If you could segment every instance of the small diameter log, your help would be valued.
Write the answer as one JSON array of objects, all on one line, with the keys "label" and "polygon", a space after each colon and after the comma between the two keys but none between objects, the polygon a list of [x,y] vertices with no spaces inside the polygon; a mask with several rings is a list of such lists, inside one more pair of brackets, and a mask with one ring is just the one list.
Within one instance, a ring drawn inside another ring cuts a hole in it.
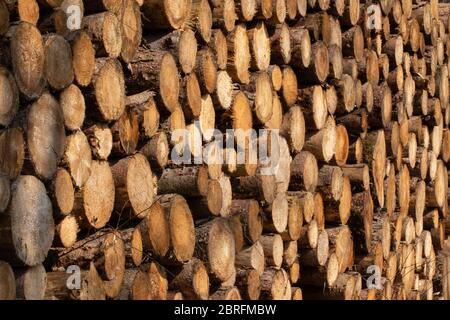
[{"label": "small diameter log", "polygon": [[101,160],[107,160],[111,153],[113,144],[113,138],[112,133],[110,129],[107,125],[101,124],[96,124],[89,128],[85,129],[85,132],[91,148],[92,153],[96,159]]},{"label": "small diameter log", "polygon": [[59,99],[59,103],[63,112],[64,120],[65,127],[69,130],[75,131],[81,128],[85,119],[85,109],[86,109],[84,97],[82,93],[76,85],[72,84],[63,91],[62,91]]},{"label": "small diameter log", "polygon": [[375,223],[373,222],[374,218],[374,207],[370,191],[363,191],[365,192],[354,194],[352,197],[352,216],[349,222],[350,227],[353,231],[359,229],[362,231],[354,234],[354,238],[357,239],[360,246],[357,250],[361,249],[363,252],[372,253],[373,241],[381,242],[383,246],[383,253],[389,254],[390,244],[390,237],[389,220],[388,218],[380,219],[376,219]]},{"label": "small diameter log", "polygon": [[19,92],[16,83],[16,81],[11,73],[4,67],[0,67],[0,86],[2,89],[0,93],[0,126],[8,126],[11,122],[16,114],[18,110],[19,104]]},{"label": "small diameter log", "polygon": [[252,75],[250,79],[250,84],[243,87],[246,93],[248,98],[253,102],[253,109],[255,113],[257,119],[260,123],[264,123],[270,120],[273,110],[272,104],[273,100],[273,90],[271,80],[267,72],[259,72]]},{"label": "small diameter log", "polygon": [[147,215],[139,224],[137,228],[139,228],[142,239],[142,247],[145,252],[149,251],[155,255],[163,258],[168,253],[170,246],[170,227],[165,210],[160,201],[155,201],[151,206]]},{"label": "small diameter log", "polygon": [[113,210],[114,206],[115,191],[114,180],[108,162],[93,161],[91,165],[91,173],[82,190],[77,191],[75,195],[75,201],[73,213],[76,216],[81,219],[81,227],[89,226],[98,229],[104,227],[109,220]]},{"label": "small diameter log", "polygon": [[135,59],[131,61],[128,67],[130,74],[127,78],[127,86],[136,92],[141,92],[150,89],[158,93],[154,98],[157,105],[165,106],[168,111],[172,112],[179,106],[180,86],[180,78],[175,58],[171,53],[157,49],[144,49],[140,48]]},{"label": "small diameter log", "polygon": [[[348,221],[350,217],[350,212],[352,200],[352,196],[350,180],[347,176],[344,176],[343,179],[341,196],[338,201],[334,200],[333,193],[323,193],[324,201],[324,213],[326,221],[332,223],[339,223],[345,225]],[[328,188],[328,190],[324,189],[324,191],[330,191]]]},{"label": "small diameter log", "polygon": [[102,280],[106,295],[111,298],[115,298],[120,292],[124,277],[125,269],[125,247],[121,232],[113,230],[104,229],[75,244],[75,249],[69,249],[59,252],[58,257],[58,264],[64,267],[76,264],[81,267],[87,267],[90,261],[94,261]]},{"label": "small diameter log", "polygon": [[230,75],[234,82],[238,82],[244,84],[248,84],[250,80],[249,77],[249,71],[251,59],[251,54],[249,41],[245,25],[240,24],[227,36],[228,56],[228,65],[227,69]]},{"label": "small diameter log", "polygon": [[77,131],[71,135],[67,137],[66,148],[64,156],[64,161],[68,168],[75,185],[75,186],[80,188],[84,186],[89,177],[91,173],[91,168],[92,160],[91,149],[88,142],[87,138],[82,131]]},{"label": "small diameter log", "polygon": [[275,30],[271,36],[271,63],[273,64],[280,65],[289,64],[291,60],[292,54],[292,46],[291,42],[290,27],[284,23],[276,26]]},{"label": "small diameter log", "polygon": [[311,62],[312,56],[311,41],[309,33],[307,29],[302,27],[299,28],[295,27],[289,28],[291,45],[289,49],[292,58],[290,63],[294,66],[301,68],[308,68]]},{"label": "small diameter log", "polygon": [[61,35],[51,35],[46,37],[45,36],[44,45],[45,52],[44,73],[45,79],[52,88],[56,90],[62,90],[71,84],[74,78],[72,63],[72,52],[69,44]]},{"label": "small diameter log", "polygon": [[183,29],[191,22],[190,19],[192,0],[186,0],[178,1],[174,2],[169,0],[160,1],[150,0],[144,0],[141,8],[146,19],[144,19],[144,28],[149,30],[156,29],[168,30],[173,29]]},{"label": "small diameter log", "polygon": [[56,226],[56,235],[54,243],[56,246],[60,246],[68,248],[73,246],[77,240],[77,235],[79,231],[79,226],[76,217],[72,216],[73,215],[68,215],[63,218]]},{"label": "small diameter log", "polygon": [[267,232],[272,232],[281,233],[285,231],[287,226],[288,221],[289,209],[288,202],[286,198],[286,195],[282,193],[278,193],[275,197],[274,201],[264,209],[263,213],[264,221],[264,230]]},{"label": "small diameter log", "polygon": [[43,300],[45,295],[46,288],[47,282],[47,275],[44,266],[40,264],[33,267],[20,269],[16,269],[15,273],[16,283],[16,298],[20,300]]},{"label": "small diameter log", "polygon": [[[54,202],[59,211],[60,214],[64,216],[69,215],[72,211],[74,204],[74,188],[71,177],[68,171],[62,168],[59,168],[56,173],[56,175],[52,183],[52,187],[51,188],[53,196]],[[8,193],[9,191],[9,182],[8,184]]]},{"label": "small diameter log", "polygon": [[73,59],[72,63],[74,71],[75,80],[77,81],[79,85],[84,87],[88,86],[91,82],[93,75],[95,71],[95,51],[93,47],[92,42],[89,36],[86,32],[82,31],[75,35],[74,39],[72,42],[72,53]]},{"label": "small diameter log", "polygon": [[259,241],[263,248],[265,260],[266,265],[275,267],[280,268],[282,264],[283,258],[283,242],[281,236],[277,234],[272,235],[262,235]]},{"label": "small diameter log", "polygon": [[283,69],[282,94],[282,96],[283,100],[288,107],[290,107],[296,103],[297,102],[298,94],[298,82],[297,77],[295,73],[291,67],[287,66],[286,65]]},{"label": "small diameter log", "polygon": [[342,167],[343,173],[347,176],[348,176],[351,182],[352,182],[352,186],[357,185],[361,187],[365,190],[369,190],[370,186],[370,173],[369,168],[367,165],[363,164],[358,164],[354,165],[346,165]]},{"label": "small diameter log", "polygon": [[298,97],[300,104],[303,108],[302,110],[305,118],[305,125],[309,128],[320,130],[324,127],[327,118],[328,110],[328,104],[327,97],[321,86],[316,86],[304,89],[298,90]]},{"label": "small diameter log", "polygon": [[112,148],[111,152],[113,156],[124,156],[132,154],[136,151],[137,146],[139,138],[139,127],[138,116],[134,111],[130,109],[126,109],[122,114],[118,120],[114,124],[111,128],[111,130],[113,141]]},{"label": "small diameter log", "polygon": [[255,270],[251,269],[247,270],[247,269],[237,270],[236,281],[236,285],[242,295],[242,298],[248,300],[258,300],[260,296],[260,274]]},{"label": "small diameter log", "polygon": [[303,69],[302,75],[299,79],[299,82],[309,84],[319,84],[325,81],[329,74],[329,57],[328,50],[325,44],[321,41],[317,41],[317,42],[313,44],[311,50],[312,60],[308,67]]},{"label": "small diameter log", "polygon": [[262,216],[260,214],[260,206],[256,200],[250,200],[244,199],[242,200],[233,200],[230,207],[230,216],[238,216],[242,225],[244,233],[244,240],[249,244],[256,243],[262,234],[263,226]]},{"label": "small diameter log", "polygon": [[203,93],[207,93],[212,94],[216,90],[217,80],[217,67],[214,56],[213,52],[210,48],[206,47],[202,49],[197,53],[196,72],[199,78],[199,82],[202,92]]},{"label": "small diameter log", "polygon": [[334,285],[338,277],[339,271],[338,260],[335,253],[331,253],[325,266],[313,267],[307,267],[302,270],[302,274],[300,282],[303,286],[318,287],[323,288],[324,285],[330,287]]},{"label": "small diameter log", "polygon": [[228,221],[224,218],[216,218],[211,221],[196,228],[196,235],[197,241],[194,255],[206,263],[210,277],[210,281],[215,282],[227,282],[235,273],[235,246],[234,237]]},{"label": "small diameter log", "polygon": [[149,300],[151,294],[149,274],[141,269],[125,269],[124,282],[120,294],[114,299],[119,300]]},{"label": "small diameter log", "polygon": [[97,56],[108,56],[114,58],[119,57],[122,49],[122,34],[121,25],[116,15],[107,11],[105,12],[83,17],[82,26],[91,38]]},{"label": "small diameter log", "polygon": [[[193,255],[196,235],[194,229],[194,223],[192,215],[186,201],[182,196],[174,194],[169,194],[159,197],[157,200],[162,208],[162,212],[164,215],[169,227],[169,232],[166,232],[165,238],[157,239],[153,235],[150,244],[152,248],[157,249],[162,255],[165,250],[165,241],[162,241],[170,235],[170,249],[163,258],[164,264],[173,265],[173,264],[178,265],[191,259]],[[159,222],[163,218],[160,212],[149,225],[148,232],[159,226],[156,225],[164,226],[165,222]],[[146,236],[143,232],[144,246],[146,248]],[[162,242],[156,245],[157,241],[161,241]]]},{"label": "small diameter log", "polygon": [[271,52],[270,39],[264,22],[260,22],[256,24],[255,28],[252,28],[247,31],[250,44],[251,44],[252,65],[252,69],[262,71],[266,71],[270,64]]},{"label": "small diameter log", "polygon": [[132,267],[141,265],[144,257],[143,249],[142,236],[141,232],[139,228],[129,228],[131,229],[124,230],[121,234],[122,240],[124,241],[125,247],[126,262],[126,266],[132,266]]},{"label": "small diameter log", "polygon": [[13,184],[11,190],[11,202],[9,208],[9,215],[2,217],[1,222],[1,228],[3,232],[1,234],[0,244],[3,249],[0,254],[0,258],[9,261],[15,265],[23,265],[34,266],[43,262],[46,257],[52,243],[54,235],[54,223],[52,213],[52,205],[50,199],[48,198],[44,184],[36,178],[32,176],[20,176]]},{"label": "small diameter log", "polygon": [[115,208],[121,213],[127,209],[132,208],[133,212],[132,216],[142,218],[146,216],[151,205],[153,203],[156,192],[156,187],[153,175],[149,163],[143,154],[136,154],[135,155],[121,160],[111,167],[111,171],[113,176],[116,189],[115,196]]},{"label": "small diameter log", "polygon": [[141,44],[142,32],[142,20],[146,20],[141,18],[141,10],[138,4],[138,1],[128,0],[124,0],[121,5],[120,11],[117,13],[120,25],[121,25],[122,44],[121,51],[121,57],[124,62],[128,63],[136,56],[138,48]]},{"label": "small diameter log", "polygon": [[234,30],[236,21],[238,18],[236,12],[235,0],[225,0],[223,1],[216,1],[212,3],[213,9],[213,26],[217,28],[223,28],[226,32],[230,32]]},{"label": "small diameter log", "polygon": [[375,190],[377,197],[378,202],[380,206],[384,206],[384,181],[386,166],[386,145],[384,131],[380,129],[380,131],[369,134],[364,141],[364,149],[370,154],[368,157],[369,162],[368,163],[369,167],[371,167],[372,175],[374,182]]},{"label": "small diameter log", "polygon": [[175,288],[181,291],[185,299],[207,300],[209,296],[209,279],[206,267],[204,266],[203,262],[195,258],[184,264],[180,273],[178,273],[170,284],[170,287]]},{"label": "small diameter log", "polygon": [[165,167],[168,163],[169,155],[170,150],[168,140],[166,135],[163,131],[154,135],[144,146],[140,151],[149,161],[152,167],[161,169]]},{"label": "small diameter log", "polygon": [[153,91],[147,90],[140,93],[131,96],[127,96],[126,101],[126,106],[133,109],[133,111],[137,113],[139,121],[139,125],[141,132],[145,137],[150,138],[158,132],[160,124],[160,113],[153,97]]},{"label": "small diameter log", "polygon": [[42,37],[38,29],[30,23],[25,22],[21,22],[15,30],[11,42],[11,54],[14,73],[20,92],[24,94],[27,99],[33,99],[38,98],[41,94],[45,83],[44,76],[44,69],[45,51]]},{"label": "small diameter log", "polygon": [[57,166],[61,159],[63,154],[66,141],[63,116],[61,109],[57,101],[49,93],[45,93],[29,108],[27,123],[27,136],[28,148],[31,158],[31,162],[34,169],[38,176],[46,180],[51,179],[56,172]]},{"label": "small diameter log", "polygon": [[286,231],[282,234],[283,240],[287,240],[296,241],[300,238],[303,224],[303,210],[299,198],[295,196],[291,196],[287,195],[287,199],[289,207],[288,225]]},{"label": "small diameter log", "polygon": [[325,190],[326,193],[331,194],[334,200],[337,201],[342,197],[343,191],[344,179],[344,175],[343,171],[340,167],[336,166],[323,165],[320,169],[318,173],[318,177],[317,184],[321,190]]},{"label": "small diameter log", "polygon": [[330,244],[330,251],[335,252],[339,262],[339,270],[341,273],[353,265],[354,259],[353,241],[351,235],[350,229],[346,226],[342,226],[333,228],[326,229],[329,238]]},{"label": "small diameter log", "polygon": [[197,166],[195,167],[186,167],[174,169],[165,169],[161,177],[158,181],[158,194],[176,193],[188,197],[204,196],[208,194],[208,174],[206,168],[202,166]]},{"label": "small diameter log", "polygon": [[336,127],[335,122],[333,118],[329,117],[329,118],[325,124],[324,128],[315,133],[307,134],[305,140],[305,144],[303,150],[311,152],[315,156],[317,160],[328,162],[332,159],[335,153],[336,137]]},{"label": "small diameter log", "polygon": [[18,177],[21,172],[24,163],[25,153],[25,144],[22,130],[15,128],[11,128],[0,132],[0,147],[2,151],[2,156],[0,159],[0,171],[3,175],[12,180]]},{"label": "small diameter log", "polygon": [[322,230],[318,232],[317,245],[313,248],[308,249],[304,249],[300,251],[301,255],[301,263],[306,266],[311,267],[325,266],[329,256],[329,241],[327,232]]},{"label": "small diameter log", "polygon": [[318,168],[317,161],[314,155],[307,151],[302,151],[296,155],[291,164],[291,173],[289,189],[295,191],[305,190],[309,192],[314,192],[318,183]]},{"label": "small diameter log", "polygon": [[254,269],[259,274],[263,274],[265,267],[265,256],[263,247],[259,241],[250,247],[245,248],[236,254],[235,260],[235,264],[238,269]]},{"label": "small diameter log", "polygon": [[68,288],[67,283],[74,284],[69,278],[74,274],[61,271],[51,272],[47,273],[47,284],[45,292],[45,299],[50,300],[101,300],[105,300],[106,296],[103,282],[97,271],[93,261],[90,264],[89,270],[83,270],[81,273],[81,288],[72,290]]},{"label": "small diameter log", "polygon": [[109,121],[113,121],[118,120],[125,110],[125,84],[123,70],[118,60],[114,59],[96,59],[95,72],[93,78],[93,84],[96,102],[100,113],[104,120]]},{"label": "small diameter log", "polygon": [[349,29],[342,34],[342,52],[345,57],[350,57],[348,56],[354,57],[357,62],[361,61],[363,57],[364,53],[364,39],[363,32],[360,26],[357,25]]},{"label": "small diameter log", "polygon": [[7,208],[9,204],[11,194],[10,183],[9,179],[6,175],[2,174],[0,174],[0,213],[4,213]]},{"label": "small diameter log", "polygon": [[261,299],[266,300],[290,300],[292,292],[291,291],[291,286],[288,275],[284,269],[269,268],[262,274],[260,278],[261,288]]},{"label": "small diameter log", "polygon": [[15,278],[13,270],[10,265],[6,262],[2,261],[0,261],[0,299],[3,300],[15,300],[16,298],[16,289]]},{"label": "small diameter log", "polygon": [[300,152],[303,148],[305,137],[305,120],[303,116],[303,113],[301,108],[297,106],[292,106],[286,114],[284,115],[280,129],[281,133],[287,140],[291,150],[295,152]]}]

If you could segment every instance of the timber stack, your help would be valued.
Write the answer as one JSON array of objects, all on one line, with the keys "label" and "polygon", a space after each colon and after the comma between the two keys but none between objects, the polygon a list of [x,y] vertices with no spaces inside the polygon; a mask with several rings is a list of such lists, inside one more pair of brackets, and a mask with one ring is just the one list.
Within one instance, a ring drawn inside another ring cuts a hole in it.
[{"label": "timber stack", "polygon": [[[449,70],[450,66],[450,7],[433,0],[59,0],[0,0],[0,299],[162,300],[166,299],[293,300],[309,299],[384,300],[442,299],[440,253],[450,229],[448,202],[450,154]],[[81,285],[71,286],[75,270]]]}]

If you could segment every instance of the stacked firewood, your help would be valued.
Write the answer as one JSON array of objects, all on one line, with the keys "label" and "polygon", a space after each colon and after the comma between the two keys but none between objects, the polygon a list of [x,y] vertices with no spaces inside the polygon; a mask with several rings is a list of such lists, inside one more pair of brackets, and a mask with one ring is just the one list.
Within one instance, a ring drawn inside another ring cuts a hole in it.
[{"label": "stacked firewood", "polygon": [[[450,163],[450,133],[449,128],[450,8],[436,1],[397,0],[0,0],[0,299],[133,299],[137,300],[178,299],[275,299],[435,299],[442,298],[439,256],[450,227],[448,215],[448,167]],[[258,135],[244,135],[253,128]]]}]

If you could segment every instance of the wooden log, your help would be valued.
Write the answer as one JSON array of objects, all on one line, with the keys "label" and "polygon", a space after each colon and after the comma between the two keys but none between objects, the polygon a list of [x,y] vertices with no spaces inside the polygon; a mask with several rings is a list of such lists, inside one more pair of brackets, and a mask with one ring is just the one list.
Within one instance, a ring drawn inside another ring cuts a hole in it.
[{"label": "wooden log", "polygon": [[68,283],[71,285],[75,284],[69,278],[73,273],[62,271],[47,272],[47,284],[45,290],[45,300],[76,300],[80,299],[87,300],[91,299],[94,300],[103,300],[106,298],[103,282],[96,270],[94,263],[91,263],[90,270],[81,270],[80,289],[68,289]]},{"label": "wooden log", "polygon": [[22,130],[18,128],[10,128],[0,132],[0,146],[3,151],[3,155],[0,159],[0,171],[3,175],[12,180],[18,177],[22,170],[24,164],[25,152],[25,144]]},{"label": "wooden log", "polygon": [[230,209],[230,216],[238,216],[240,219],[244,233],[244,238],[247,243],[252,244],[257,242],[261,235],[263,226],[262,220],[262,216],[260,214],[260,207],[257,201],[253,200],[233,200]]},{"label": "wooden log", "polygon": [[336,127],[334,119],[329,117],[325,124],[324,128],[315,133],[307,134],[305,138],[305,144],[303,150],[311,152],[315,156],[317,160],[327,162],[331,160],[335,153],[336,135]]},{"label": "wooden log", "polygon": [[190,23],[190,12],[192,4],[192,0],[185,0],[180,2],[174,3],[171,1],[162,1],[164,2],[149,0],[144,0],[142,7],[142,11],[146,18],[144,22],[144,28],[149,30],[156,29],[161,29],[165,30],[172,29],[184,29],[187,24]]},{"label": "wooden log", "polygon": [[233,234],[228,221],[224,218],[217,218],[196,228],[196,237],[197,239],[195,252],[195,256],[204,261],[207,267],[211,282],[225,282],[231,278],[235,272],[235,268],[234,264],[235,260],[235,244]]},{"label": "wooden log", "polygon": [[263,247],[259,241],[249,247],[245,248],[236,254],[235,261],[236,266],[238,269],[255,270],[259,274],[263,274],[265,267],[265,256]]},{"label": "wooden log", "polygon": [[6,3],[3,1],[1,1],[0,6],[0,21],[2,21],[2,23],[0,25],[0,35],[2,35],[6,33],[9,28],[10,22],[10,17],[9,10]]},{"label": "wooden log", "polygon": [[181,291],[185,299],[197,299],[204,300],[208,299],[209,293],[209,279],[207,271],[203,263],[199,260],[194,258],[186,264],[183,267],[180,273],[178,273],[170,284],[171,287],[176,288]]},{"label": "wooden log", "polygon": [[261,299],[265,300],[269,299],[274,300],[291,300],[291,287],[288,275],[284,269],[280,269],[278,270],[274,268],[269,268],[262,274],[260,279],[261,285]]},{"label": "wooden log", "polygon": [[1,293],[0,298],[3,300],[12,300],[16,299],[16,289],[15,278],[13,270],[10,265],[6,262],[2,261],[0,261],[0,286],[1,290],[0,291]]},{"label": "wooden log", "polygon": [[59,104],[50,93],[44,93],[31,107],[28,112],[27,127],[27,135],[28,149],[32,166],[38,176],[45,180],[51,179],[56,172],[57,166],[63,156],[66,140],[63,122],[63,115]]},{"label": "wooden log", "polygon": [[95,51],[91,39],[88,34],[84,31],[79,31],[74,37],[72,44],[72,51],[74,75],[75,79],[80,86],[87,86],[91,83],[92,79],[95,69]]},{"label": "wooden log", "polygon": [[250,45],[245,25],[240,24],[227,36],[228,56],[228,65],[227,69],[230,75],[234,82],[238,82],[244,84],[248,84],[250,80],[249,76],[249,71],[251,59]]},{"label": "wooden log", "polygon": [[38,29],[30,23],[25,22],[21,22],[14,31],[14,35],[11,40],[11,53],[13,69],[19,91],[29,99],[33,99],[37,98],[41,95],[45,83],[44,72],[45,49],[42,37]]},{"label": "wooden log", "polygon": [[0,256],[3,259],[15,265],[23,265],[34,266],[43,262],[47,255],[52,243],[54,235],[54,222],[52,214],[52,207],[51,202],[46,193],[45,185],[33,176],[20,176],[13,184],[11,190],[11,203],[8,212],[9,214],[2,217],[1,226],[2,231],[1,244],[2,250]]},{"label": "wooden log", "polygon": [[301,251],[302,263],[306,266],[313,267],[324,266],[327,262],[329,255],[329,241],[327,232],[322,230],[318,232],[317,244],[315,248],[307,249]]},{"label": "wooden log", "polygon": [[318,168],[317,161],[313,154],[307,151],[302,151],[296,155],[291,165],[291,175],[289,189],[295,191],[305,190],[309,192],[314,192],[318,183]]},{"label": "wooden log", "polygon": [[280,65],[289,64],[291,60],[292,56],[292,40],[291,33],[292,29],[285,23],[276,25],[275,29],[272,34],[270,39],[271,41],[271,63],[273,64]]},{"label": "wooden log", "polygon": [[242,292],[242,298],[250,300],[258,300],[260,295],[260,277],[259,273],[255,270],[249,269],[251,270],[247,270],[238,270],[237,275],[236,281],[236,285],[240,292]]},{"label": "wooden log", "polygon": [[[82,221],[80,227],[93,227],[97,229],[104,227],[110,219],[114,206],[115,191],[113,178],[109,164],[107,162],[93,161],[91,165],[91,173],[82,190],[78,190],[75,195],[75,202],[73,212],[74,215]],[[98,197],[99,193],[103,196]]]},{"label": "wooden log", "polygon": [[114,58],[118,58],[122,50],[122,34],[121,25],[117,17],[112,13],[108,11],[105,12],[83,17],[82,26],[86,31],[90,37],[94,47],[97,56],[103,56],[105,55]]},{"label": "wooden log", "polygon": [[298,99],[301,104],[303,113],[305,120],[305,125],[307,128],[311,128],[319,130],[323,128],[327,119],[328,111],[329,96],[326,95],[321,87],[321,86],[308,87],[310,88],[302,89],[298,90]]},{"label": "wooden log", "polygon": [[296,26],[289,29],[290,35],[290,53],[293,60],[289,62],[294,66],[302,67],[306,68],[310,66],[312,56],[311,41],[309,33],[307,29],[303,27],[298,27]]},{"label": "wooden log", "polygon": [[9,125],[13,120],[18,110],[19,102],[19,92],[16,83],[16,81],[11,73],[5,68],[1,66],[0,71],[0,85],[3,89],[0,95],[0,125],[5,127]]},{"label": "wooden log", "polygon": [[329,74],[329,57],[328,50],[326,46],[323,42],[319,41],[312,45],[312,56],[313,58],[309,66],[303,70],[302,75],[299,79],[301,83],[319,84],[325,81]]},{"label": "wooden log", "polygon": [[47,277],[44,265],[40,264],[33,267],[26,268],[16,269],[15,273],[16,283],[16,298],[20,300],[43,300],[47,283]]}]

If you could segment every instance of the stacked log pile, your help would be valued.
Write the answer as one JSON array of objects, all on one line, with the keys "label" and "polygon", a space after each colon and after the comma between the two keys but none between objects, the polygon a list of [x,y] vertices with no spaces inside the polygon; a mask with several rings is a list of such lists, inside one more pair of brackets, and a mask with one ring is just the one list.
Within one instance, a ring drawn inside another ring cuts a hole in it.
[{"label": "stacked log pile", "polygon": [[[115,299],[119,300],[198,299],[300,300],[305,299],[439,299],[442,295],[439,255],[450,229],[448,198],[450,154],[449,70],[450,66],[450,8],[436,1],[391,0],[0,0],[0,299]],[[239,136],[252,128],[258,135]]]}]

